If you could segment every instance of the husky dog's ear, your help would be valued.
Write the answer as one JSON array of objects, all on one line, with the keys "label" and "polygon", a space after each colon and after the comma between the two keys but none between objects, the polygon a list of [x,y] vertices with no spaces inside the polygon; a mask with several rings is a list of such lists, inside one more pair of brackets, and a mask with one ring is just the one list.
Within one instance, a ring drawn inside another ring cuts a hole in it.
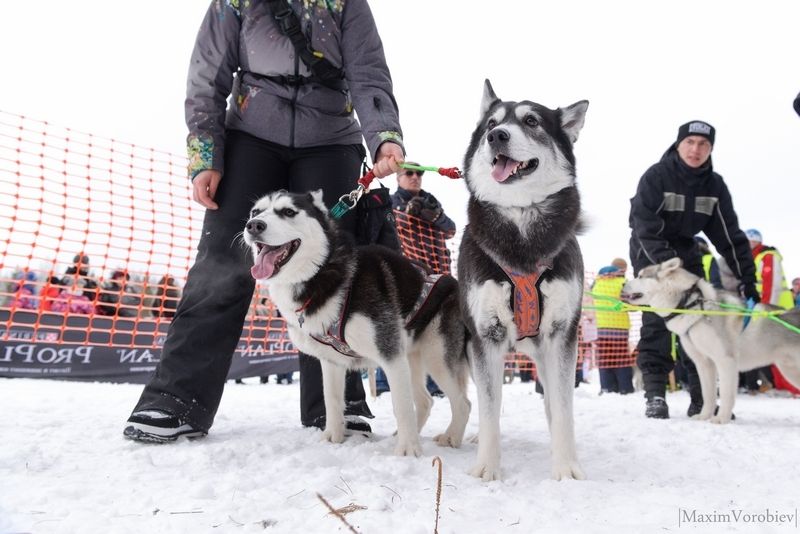
[{"label": "husky dog's ear", "polygon": [[309,195],[311,198],[313,204],[323,213],[327,213],[327,208],[324,203],[323,198],[323,193],[322,189],[318,189],[310,192]]},{"label": "husky dog's ear", "polygon": [[483,94],[481,105],[481,117],[483,117],[494,103],[499,100],[499,99],[494,92],[491,84],[489,80],[485,79],[484,89]]},{"label": "husky dog's ear", "polygon": [[590,103],[586,100],[582,100],[564,108],[560,108],[561,116],[561,125],[573,145],[577,141],[578,135],[584,124],[585,114]]},{"label": "husky dog's ear", "polygon": [[682,261],[680,257],[675,257],[666,261],[661,264],[659,270],[659,274],[667,274],[681,267],[682,265]]}]

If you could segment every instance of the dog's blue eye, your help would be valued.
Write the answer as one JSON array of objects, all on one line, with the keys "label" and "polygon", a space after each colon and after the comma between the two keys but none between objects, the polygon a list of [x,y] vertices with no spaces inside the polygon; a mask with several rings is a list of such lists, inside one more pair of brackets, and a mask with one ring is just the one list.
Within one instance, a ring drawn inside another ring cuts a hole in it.
[{"label": "dog's blue eye", "polygon": [[290,208],[285,208],[280,211],[280,215],[287,217],[294,217],[297,213],[296,211]]},{"label": "dog's blue eye", "polygon": [[539,124],[538,120],[532,115],[527,115],[524,120],[527,125],[534,127],[538,126]]},{"label": "dog's blue eye", "polygon": [[497,123],[494,119],[490,119],[487,124],[487,128],[490,129],[494,129],[492,128],[496,127]]},{"label": "dog's blue eye", "polygon": [[252,209],[250,213],[250,218],[253,218],[260,214],[262,210],[258,209]]}]

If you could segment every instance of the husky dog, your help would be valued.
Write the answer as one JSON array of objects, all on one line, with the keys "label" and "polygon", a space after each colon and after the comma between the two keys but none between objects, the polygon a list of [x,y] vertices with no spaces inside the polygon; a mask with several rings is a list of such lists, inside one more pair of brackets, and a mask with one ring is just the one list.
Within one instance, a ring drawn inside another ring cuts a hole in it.
[{"label": "husky dog", "polygon": [[457,281],[451,276],[426,276],[422,269],[400,254],[381,246],[354,248],[350,240],[338,231],[322,200],[322,191],[305,194],[292,194],[281,191],[265,196],[255,203],[243,233],[246,244],[251,248],[254,259],[252,275],[268,284],[271,299],[287,322],[290,338],[298,349],[321,360],[327,421],[323,439],[339,444],[344,438],[344,387],[346,369],[382,367],[387,375],[398,429],[395,454],[420,456],[419,432],[430,414],[432,399],[426,388],[426,375],[430,374],[450,400],[452,419],[446,432],[433,438],[440,445],[457,447],[461,444],[470,409],[467,391],[469,368],[465,350],[465,331],[459,309]]},{"label": "husky dog", "polygon": [[[703,410],[692,418],[719,423],[730,423],[735,401],[739,372],[774,364],[794,386],[800,386],[800,334],[793,332],[774,320],[762,317],[752,317],[746,326],[744,317],[736,315],[707,315],[656,311],[665,321],[667,328],[679,336],[681,345],[697,367],[703,398]],[[680,258],[673,258],[665,262],[642,269],[637,278],[625,283],[621,296],[622,300],[637,305],[646,305],[665,310],[721,310],[724,303],[744,310],[744,302],[736,294],[717,290],[703,279],[683,269]],[[796,327],[800,327],[800,310],[794,309],[780,315],[780,319]],[[754,309],[758,311],[781,309],[770,305],[757,304]],[[718,414],[714,414],[716,406],[717,377],[719,381],[720,404]]]},{"label": "husky dog", "polygon": [[583,100],[566,108],[553,110],[531,101],[509,102],[499,100],[486,79],[479,121],[465,156],[465,179],[470,194],[467,225],[461,242],[458,269],[462,311],[469,332],[468,351],[477,388],[479,407],[478,459],[470,474],[490,481],[500,477],[500,420],[504,355],[513,350],[533,357],[544,390],[545,408],[552,441],[552,478],[585,478],[576,456],[573,417],[573,392],[577,354],[577,333],[583,289],[583,262],[576,236],[581,227],[579,194],[576,185],[573,146],[582,127],[588,102]]}]

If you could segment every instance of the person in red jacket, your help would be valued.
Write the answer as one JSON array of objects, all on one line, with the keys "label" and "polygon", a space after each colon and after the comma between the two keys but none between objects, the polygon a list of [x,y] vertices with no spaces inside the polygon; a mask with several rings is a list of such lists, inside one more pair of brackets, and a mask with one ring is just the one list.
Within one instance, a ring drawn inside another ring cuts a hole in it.
[{"label": "person in red jacket", "polygon": [[[756,229],[747,229],[745,233],[749,241],[753,256],[756,269],[757,288],[761,295],[761,303],[769,304],[787,309],[791,309],[794,305],[793,296],[786,282],[782,265],[782,257],[776,248],[764,244],[762,234]],[[775,366],[766,366],[743,373],[742,374],[743,387],[751,394],[766,391],[774,387],[782,389],[789,389],[800,394],[800,392],[786,381]]]}]

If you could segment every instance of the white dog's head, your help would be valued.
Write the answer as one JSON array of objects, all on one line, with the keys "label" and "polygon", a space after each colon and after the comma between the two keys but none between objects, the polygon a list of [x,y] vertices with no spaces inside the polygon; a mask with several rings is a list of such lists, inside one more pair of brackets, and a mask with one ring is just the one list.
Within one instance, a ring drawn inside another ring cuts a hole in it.
[{"label": "white dog's head", "polygon": [[682,263],[681,259],[676,257],[659,264],[646,267],[640,271],[637,278],[628,281],[624,284],[620,298],[625,302],[636,305],[648,305],[655,308],[673,309],[681,300],[685,293],[698,283],[699,277],[687,271],[681,267]]},{"label": "white dog's head", "polygon": [[333,231],[333,226],[323,202],[321,189],[311,193],[297,194],[280,191],[264,196],[255,203],[243,232],[244,241],[251,249],[255,261],[251,273],[255,279],[284,283],[298,283],[309,279],[317,272],[329,254],[330,246],[330,236]]},{"label": "white dog's head", "polygon": [[564,108],[553,110],[532,101],[513,102],[500,100],[493,91],[490,82],[486,79],[481,107],[481,115],[465,157],[466,183],[471,193],[478,199],[507,207],[524,207],[541,202],[549,196],[575,184],[575,161],[573,146],[583,125],[588,102],[583,100]]}]

